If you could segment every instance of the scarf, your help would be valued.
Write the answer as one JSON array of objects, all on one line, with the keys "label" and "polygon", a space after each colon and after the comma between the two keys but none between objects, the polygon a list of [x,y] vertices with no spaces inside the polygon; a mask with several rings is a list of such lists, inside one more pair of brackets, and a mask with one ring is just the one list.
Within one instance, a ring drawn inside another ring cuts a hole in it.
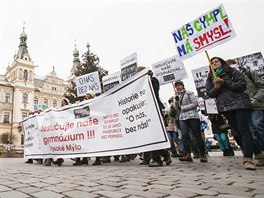
[{"label": "scarf", "polygon": [[[219,67],[221,68],[217,68],[215,71],[216,76],[219,76],[223,69],[223,67]],[[214,78],[213,73],[211,75],[212,78]]]}]

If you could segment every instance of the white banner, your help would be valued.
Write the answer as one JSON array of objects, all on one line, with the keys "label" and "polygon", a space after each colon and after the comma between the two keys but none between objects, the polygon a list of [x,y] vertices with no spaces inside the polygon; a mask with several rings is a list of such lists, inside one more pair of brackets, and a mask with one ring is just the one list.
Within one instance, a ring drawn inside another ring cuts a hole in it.
[{"label": "white banner", "polygon": [[154,75],[159,81],[160,85],[161,85],[176,81],[177,80],[181,80],[187,78],[188,78],[183,62],[181,60],[180,61],[178,56],[173,56],[162,61],[152,64],[152,70]]},{"label": "white banner", "polygon": [[136,73],[137,65],[137,55],[138,54],[134,53],[133,54],[127,57],[120,61],[121,67],[121,81],[125,81],[126,80],[132,76]]},{"label": "white banner", "polygon": [[103,76],[102,80],[104,92],[108,91],[109,90],[121,82],[120,73],[120,71],[113,73],[106,76]]},{"label": "white banner", "polygon": [[229,18],[222,4],[206,13],[202,15],[196,19],[184,25],[178,29],[173,32],[172,33],[175,43],[178,54],[181,60],[186,59],[206,50],[210,49],[216,46],[224,43],[234,38],[236,35]]},{"label": "white banner", "polygon": [[76,77],[75,80],[77,91],[77,97],[84,96],[88,90],[92,90],[95,93],[101,93],[101,88],[99,76],[98,71],[96,71],[80,76]]},{"label": "white banner", "polygon": [[166,148],[170,148],[170,145],[155,97],[149,76],[146,69],[145,72],[141,72],[133,76],[125,83],[116,86],[104,94],[92,100],[84,101],[80,103],[48,111],[28,118],[23,121],[23,128],[25,136],[25,145],[24,154],[26,158],[61,158],[97,156],[120,155],[136,153]]}]

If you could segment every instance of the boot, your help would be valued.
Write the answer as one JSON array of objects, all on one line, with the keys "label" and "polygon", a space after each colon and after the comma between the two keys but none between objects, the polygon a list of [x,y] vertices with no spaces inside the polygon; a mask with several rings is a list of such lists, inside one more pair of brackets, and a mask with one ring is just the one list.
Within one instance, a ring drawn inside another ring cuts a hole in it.
[{"label": "boot", "polygon": [[255,160],[259,161],[258,162],[257,161],[256,166],[264,166],[264,152],[263,151],[259,154],[255,155]]},{"label": "boot", "polygon": [[44,163],[45,166],[51,166],[52,159],[51,161],[51,159],[47,159]]},{"label": "boot", "polygon": [[202,156],[201,154],[200,162],[208,162],[207,158],[205,154],[203,154]]},{"label": "boot", "polygon": [[151,167],[159,167],[163,166],[163,162],[161,161],[159,162],[154,162],[149,164],[148,166]]},{"label": "boot", "polygon": [[83,157],[82,161],[81,162],[82,164],[87,165],[88,165],[88,158],[87,157]]},{"label": "boot", "polygon": [[181,157],[179,157],[179,160],[182,161],[193,162],[193,160],[190,154],[186,154],[185,156]]},{"label": "boot", "polygon": [[255,164],[253,162],[252,158],[244,157],[243,162],[243,166],[244,164],[245,169],[250,170],[256,170]]},{"label": "boot", "polygon": [[29,159],[24,163],[32,164],[33,163],[33,159]]}]

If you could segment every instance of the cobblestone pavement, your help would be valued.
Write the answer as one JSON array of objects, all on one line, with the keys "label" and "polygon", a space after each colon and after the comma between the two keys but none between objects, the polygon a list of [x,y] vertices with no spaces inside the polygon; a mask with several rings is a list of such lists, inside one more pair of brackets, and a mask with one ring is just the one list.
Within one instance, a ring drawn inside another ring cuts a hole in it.
[{"label": "cobblestone pavement", "polygon": [[70,197],[77,198],[112,197],[116,198],[127,197],[131,198],[140,197],[162,198],[193,197],[206,198],[210,197],[239,198],[249,197],[260,198],[264,198],[264,167],[260,167],[255,171],[248,171],[243,168],[241,152],[236,152],[236,157],[222,157],[220,153],[210,153],[209,163],[200,163],[199,159],[194,159],[194,163],[186,162],[180,162],[177,158],[173,158],[172,165],[152,168],[145,166],[139,166],[140,160],[139,158],[127,163],[106,163],[100,166],[90,166],[94,160],[90,161],[88,166],[76,167],[72,166],[73,161],[66,159],[64,164],[60,167],[54,165],[49,167],[37,164],[25,164],[23,158],[0,158],[0,198],[23,198],[27,197],[48,198],[66,198]]}]

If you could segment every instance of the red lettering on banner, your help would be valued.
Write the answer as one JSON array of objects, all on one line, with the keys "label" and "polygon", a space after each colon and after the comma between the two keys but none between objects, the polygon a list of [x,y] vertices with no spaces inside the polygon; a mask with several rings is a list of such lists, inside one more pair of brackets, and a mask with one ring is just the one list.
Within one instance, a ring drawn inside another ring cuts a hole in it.
[{"label": "red lettering on banner", "polygon": [[221,24],[213,29],[208,31],[197,37],[193,39],[193,43],[196,44],[196,48],[195,46],[196,51],[198,51],[204,48],[221,41],[230,37],[231,30],[225,31],[224,32],[223,28]]}]

